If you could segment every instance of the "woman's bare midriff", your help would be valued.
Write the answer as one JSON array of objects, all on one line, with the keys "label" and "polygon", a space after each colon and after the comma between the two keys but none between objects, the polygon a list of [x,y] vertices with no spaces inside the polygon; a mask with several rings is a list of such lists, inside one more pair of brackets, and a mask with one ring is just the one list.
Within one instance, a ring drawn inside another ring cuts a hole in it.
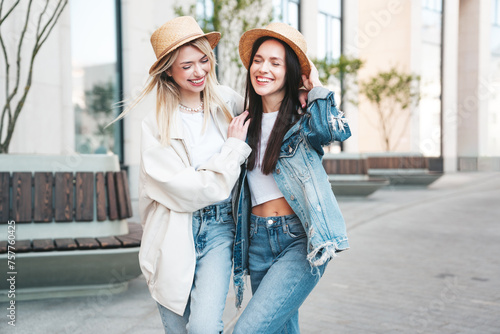
[{"label": "woman's bare midriff", "polygon": [[288,203],[284,198],[279,198],[257,205],[252,208],[252,214],[262,217],[281,216],[294,214],[294,212]]}]

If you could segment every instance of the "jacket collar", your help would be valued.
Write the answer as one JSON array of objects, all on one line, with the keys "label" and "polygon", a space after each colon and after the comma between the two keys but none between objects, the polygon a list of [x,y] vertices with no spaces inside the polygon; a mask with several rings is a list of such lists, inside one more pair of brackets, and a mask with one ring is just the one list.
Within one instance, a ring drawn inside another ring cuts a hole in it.
[{"label": "jacket collar", "polygon": [[282,142],[283,142],[290,137],[293,133],[297,132],[299,127],[300,127],[301,119],[304,115],[297,120],[297,121],[285,134]]}]

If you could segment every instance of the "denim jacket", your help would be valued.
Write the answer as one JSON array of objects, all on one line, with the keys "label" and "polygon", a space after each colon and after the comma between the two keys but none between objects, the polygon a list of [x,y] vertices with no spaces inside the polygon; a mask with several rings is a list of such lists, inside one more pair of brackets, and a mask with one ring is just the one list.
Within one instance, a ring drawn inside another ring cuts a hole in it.
[{"label": "denim jacket", "polygon": [[[336,108],[333,93],[321,86],[309,91],[307,112],[286,133],[282,142],[280,155],[273,175],[278,187],[293,210],[299,218],[307,234],[308,240],[308,253],[307,258],[312,267],[320,266],[340,252],[349,248],[346,232],[345,223],[322,163],[324,152],[322,147],[336,141],[343,141],[352,135],[342,112]],[[246,175],[246,170],[244,167],[239,178],[238,186],[233,195],[233,211],[237,225],[236,238],[234,248],[234,281],[236,292],[236,306],[241,306],[243,294],[243,276],[249,274],[248,267],[249,228],[251,209],[251,197]]]}]

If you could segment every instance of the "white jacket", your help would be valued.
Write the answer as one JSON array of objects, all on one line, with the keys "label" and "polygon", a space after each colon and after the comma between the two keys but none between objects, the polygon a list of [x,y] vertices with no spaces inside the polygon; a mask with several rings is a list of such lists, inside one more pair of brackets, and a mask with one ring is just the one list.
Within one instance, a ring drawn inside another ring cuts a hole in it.
[{"label": "white jacket", "polygon": [[[226,140],[219,152],[197,170],[191,166],[190,154],[181,119],[177,116],[174,120],[177,125],[171,133],[171,145],[167,147],[160,144],[156,115],[154,110],[142,121],[141,167],[139,185],[139,205],[143,234],[139,255],[141,269],[146,279],[152,297],[163,306],[180,315],[184,313],[193,283],[196,261],[192,227],[192,212],[227,198],[238,178],[241,165],[252,151],[244,141],[234,138],[227,138],[228,124],[221,111],[215,116],[215,123]],[[240,114],[243,110],[243,98],[228,87],[219,86],[220,94],[233,114]]]}]

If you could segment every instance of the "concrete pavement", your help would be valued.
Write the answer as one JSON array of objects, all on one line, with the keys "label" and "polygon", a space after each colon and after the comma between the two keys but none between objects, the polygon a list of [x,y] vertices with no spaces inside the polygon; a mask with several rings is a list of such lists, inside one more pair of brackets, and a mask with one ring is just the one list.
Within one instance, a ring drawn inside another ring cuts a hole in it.
[{"label": "concrete pavement", "polygon": [[[500,333],[500,173],[457,173],[444,176],[428,188],[385,188],[364,199],[340,199],[339,203],[346,219],[351,249],[342,253],[331,262],[319,284],[300,310],[301,333],[356,333]],[[98,296],[30,301],[17,301],[16,328],[8,326],[6,303],[1,304],[0,333],[145,333],[162,333],[161,320],[142,276],[130,282],[128,291],[114,295],[103,293]],[[224,319],[229,333],[234,315],[234,296],[230,288]]]}]

